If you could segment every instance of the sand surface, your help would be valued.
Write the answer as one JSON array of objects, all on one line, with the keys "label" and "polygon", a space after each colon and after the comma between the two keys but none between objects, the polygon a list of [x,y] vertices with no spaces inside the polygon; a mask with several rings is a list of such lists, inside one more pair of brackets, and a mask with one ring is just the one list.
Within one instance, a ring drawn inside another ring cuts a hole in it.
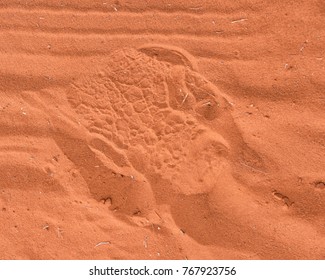
[{"label": "sand surface", "polygon": [[325,259],[325,20],[325,1],[266,1],[244,0],[232,1],[214,0],[140,1],[80,0],[60,1],[38,0],[9,0],[0,2],[0,259]]}]

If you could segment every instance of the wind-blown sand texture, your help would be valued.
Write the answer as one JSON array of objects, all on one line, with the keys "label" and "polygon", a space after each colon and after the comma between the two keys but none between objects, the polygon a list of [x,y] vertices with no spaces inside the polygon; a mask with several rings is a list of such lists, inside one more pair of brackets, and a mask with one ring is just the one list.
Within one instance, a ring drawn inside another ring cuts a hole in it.
[{"label": "wind-blown sand texture", "polygon": [[325,253],[325,68],[324,64],[325,28],[325,4],[321,1],[193,1],[89,1],[9,0],[0,3],[0,259],[325,259]]}]

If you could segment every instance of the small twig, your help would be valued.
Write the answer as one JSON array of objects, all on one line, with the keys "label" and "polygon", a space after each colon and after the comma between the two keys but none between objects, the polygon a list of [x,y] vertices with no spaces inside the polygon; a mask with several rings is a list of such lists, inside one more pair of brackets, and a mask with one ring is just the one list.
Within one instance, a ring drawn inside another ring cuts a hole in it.
[{"label": "small twig", "polygon": [[49,230],[49,225],[46,225],[41,229],[45,230]]},{"label": "small twig", "polygon": [[180,105],[181,107],[183,105],[187,98],[189,94],[190,93],[186,93],[186,94],[183,99]]},{"label": "small twig", "polygon": [[230,22],[232,23],[237,23],[249,20],[246,18],[241,18],[243,19],[240,19],[236,20]]},{"label": "small twig", "polygon": [[249,165],[248,165],[241,161],[239,161],[240,164],[251,169],[252,170],[263,174],[267,174],[268,173],[261,170],[255,168]]},{"label": "small twig", "polygon": [[209,101],[202,104],[203,105],[206,106],[204,105],[211,106],[211,102]]},{"label": "small twig", "polygon": [[162,220],[163,220],[161,216],[159,215],[157,211],[154,211],[157,216]]},{"label": "small twig", "polygon": [[108,245],[111,243],[108,241],[104,241],[102,242],[97,243],[94,247],[95,247],[95,248],[102,245]]}]

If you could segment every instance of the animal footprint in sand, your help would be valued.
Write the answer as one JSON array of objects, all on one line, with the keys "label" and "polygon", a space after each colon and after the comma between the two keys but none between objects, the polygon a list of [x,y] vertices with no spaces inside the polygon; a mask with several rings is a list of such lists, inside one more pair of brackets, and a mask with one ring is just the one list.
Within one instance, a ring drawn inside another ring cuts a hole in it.
[{"label": "animal footprint in sand", "polygon": [[[89,142],[91,149],[98,150],[109,157],[113,153],[106,154],[102,146],[110,146],[112,151],[124,159],[125,164],[116,168],[114,161],[107,163],[113,171],[126,174],[133,169],[140,174],[134,177],[151,178],[157,176],[172,183],[171,188],[185,194],[192,194],[209,191],[212,186],[210,182],[216,182],[226,168],[229,145],[222,135],[209,128],[209,123],[214,122],[214,126],[226,131],[233,129],[229,112],[230,106],[225,97],[219,90],[196,71],[195,59],[185,52],[177,48],[162,46],[147,46],[137,49],[123,49],[110,54],[108,63],[93,75],[84,76],[72,84],[67,93],[67,97],[71,105],[81,117],[81,123],[91,134],[93,139]],[[145,181],[137,181],[138,187],[132,187],[135,181],[127,177],[121,178],[103,178],[104,169],[96,168],[94,177],[89,170],[84,174],[94,179],[89,181],[89,189],[99,201],[111,196],[113,204],[118,200],[115,196],[121,197],[119,205],[112,205],[119,208],[130,207],[130,198],[141,197],[142,206],[133,205],[132,213],[144,212],[145,207],[150,208],[154,194]],[[119,181],[124,181],[125,188],[119,186]],[[101,188],[97,187],[100,181],[104,182]],[[92,161],[92,165],[104,165]],[[91,146],[100,141],[102,145]],[[116,186],[109,189],[108,184]],[[140,185],[147,185],[144,189]]]}]

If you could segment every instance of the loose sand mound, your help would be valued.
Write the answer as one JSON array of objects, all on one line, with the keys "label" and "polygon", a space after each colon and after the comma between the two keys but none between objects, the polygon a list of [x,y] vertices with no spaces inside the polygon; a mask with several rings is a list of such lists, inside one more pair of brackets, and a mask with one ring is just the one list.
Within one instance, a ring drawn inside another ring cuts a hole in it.
[{"label": "loose sand mound", "polygon": [[[63,259],[207,259],[237,258],[242,259],[325,259],[325,155],[324,146],[325,132],[323,86],[324,78],[323,52],[319,28],[324,8],[316,1],[304,12],[290,4],[271,4],[263,6],[252,1],[239,1],[231,5],[209,1],[203,5],[194,1],[169,4],[115,1],[70,1],[57,6],[50,1],[12,1],[0,5],[1,20],[0,70],[0,220],[2,227],[0,234],[0,256],[4,259]],[[304,26],[295,18],[294,11],[303,13]]]}]

